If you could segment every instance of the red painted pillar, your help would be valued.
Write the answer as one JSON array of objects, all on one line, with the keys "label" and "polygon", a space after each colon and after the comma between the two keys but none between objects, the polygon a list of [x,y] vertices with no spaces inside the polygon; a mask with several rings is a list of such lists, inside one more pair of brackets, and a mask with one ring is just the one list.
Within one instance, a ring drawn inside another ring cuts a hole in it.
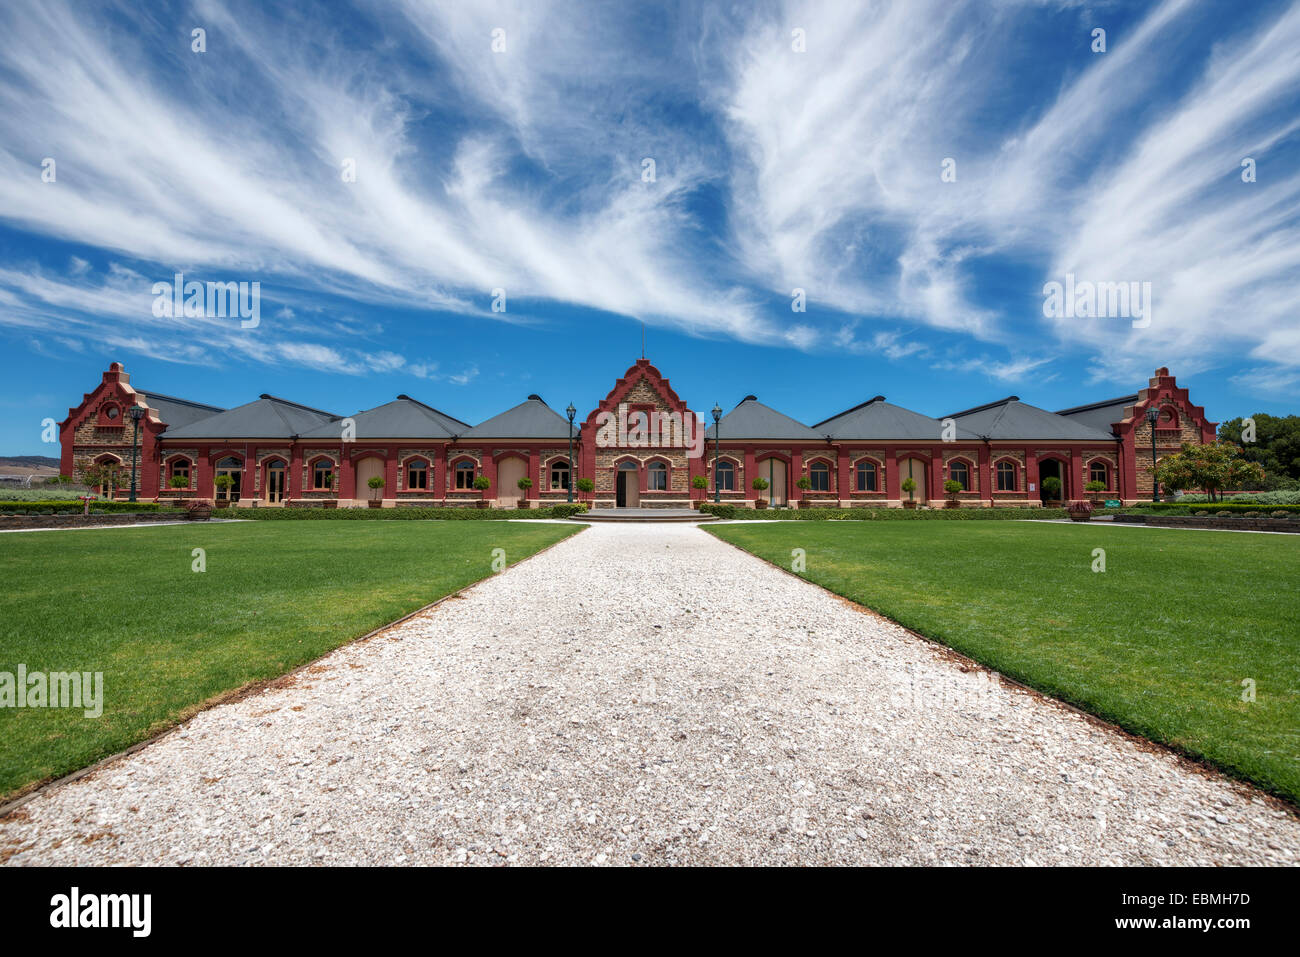
[{"label": "red painted pillar", "polygon": [[[380,490],[381,498],[396,499],[397,495],[399,465],[398,460],[399,450],[398,446],[388,446],[385,451],[385,462],[384,487]],[[365,491],[369,495],[369,488]]]},{"label": "red painted pillar", "polygon": [[1024,488],[1026,500],[1032,502],[1041,500],[1039,487],[1040,477],[1038,461],[1036,454],[1032,449],[1026,449],[1026,462]]},{"label": "red painted pillar", "polygon": [[932,500],[942,500],[944,493],[943,489],[944,475],[942,450],[935,450],[931,459],[930,480],[927,484],[927,499]]},{"label": "red painted pillar", "polygon": [[886,450],[884,467],[885,467],[884,487],[886,491],[886,498],[890,500],[900,500],[902,495],[901,487],[901,480],[897,458],[897,450],[891,447]]},{"label": "red painted pillar", "polygon": [[352,450],[345,444],[341,450],[338,490],[339,499],[354,499],[358,497],[356,493],[356,482],[355,465],[352,455]]},{"label": "red painted pillar", "polygon": [[993,485],[991,479],[990,450],[988,445],[980,446],[979,453],[978,480],[978,490],[981,501],[987,501],[991,506],[993,497]]},{"label": "red painted pillar", "polygon": [[447,466],[447,447],[445,443],[436,448],[431,465],[430,484],[429,493],[436,498],[445,500],[446,496],[447,480],[446,476]]},{"label": "red painted pillar", "polygon": [[787,499],[791,502],[799,502],[803,496],[803,490],[799,488],[797,483],[803,476],[803,449],[794,447],[791,451],[791,461],[787,483]]},{"label": "red painted pillar", "polygon": [[[294,442],[290,452],[290,458],[287,496],[291,499],[301,498],[303,493],[303,480],[302,473],[303,467],[301,446]],[[202,451],[206,461],[206,450]]]},{"label": "red painted pillar", "polygon": [[742,494],[745,500],[751,503],[759,495],[752,487],[752,481],[757,476],[754,450],[752,446],[746,446],[744,452],[743,483],[739,490]]},{"label": "red painted pillar", "polygon": [[497,486],[497,473],[496,462],[492,455],[492,450],[485,449],[480,452],[482,461],[481,470],[483,475],[488,478],[490,485],[488,489],[483,491],[483,498],[488,499],[500,497],[500,493]]},{"label": "red painted pillar", "polygon": [[836,450],[837,462],[836,495],[842,505],[848,505],[853,489],[849,449],[839,446]]},{"label": "red painted pillar", "polygon": [[1083,453],[1079,447],[1072,447],[1070,451],[1071,463],[1071,470],[1067,491],[1067,499],[1080,499],[1083,495]]},{"label": "red painted pillar", "polygon": [[530,500],[535,500],[539,498],[542,487],[542,480],[540,464],[540,454],[537,447],[529,450],[528,461],[528,477],[533,480],[533,485],[528,489],[525,497]]}]

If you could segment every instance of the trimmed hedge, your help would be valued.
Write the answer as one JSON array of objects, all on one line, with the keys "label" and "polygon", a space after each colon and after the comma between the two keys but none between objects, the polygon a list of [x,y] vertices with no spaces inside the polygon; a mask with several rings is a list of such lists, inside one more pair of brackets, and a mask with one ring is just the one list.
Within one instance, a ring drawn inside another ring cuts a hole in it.
[{"label": "trimmed hedge", "polygon": [[1237,515],[1249,512],[1257,512],[1263,515],[1270,515],[1276,511],[1284,511],[1290,514],[1300,514],[1300,505],[1286,505],[1230,502],[1171,503],[1167,502],[1147,503],[1143,506],[1143,511],[1176,515],[1194,515],[1199,512],[1206,511],[1212,515],[1222,511]]},{"label": "trimmed hedge", "polygon": [[748,520],[837,521],[956,520],[1013,520],[1066,518],[1066,509],[1030,508],[998,508],[910,509],[877,507],[758,510],[726,504],[703,504],[700,509],[721,519]]},{"label": "trimmed hedge", "polygon": [[[0,515],[24,514],[81,513],[85,507],[82,501],[45,500],[24,502],[0,501]],[[95,501],[90,503],[90,514],[130,512],[183,511],[175,508],[167,508],[157,503],[145,502]]]},{"label": "trimmed hedge", "polygon": [[587,511],[586,503],[561,503],[554,506],[521,510],[444,507],[405,507],[376,509],[364,508],[261,508],[214,510],[213,516],[270,521],[279,520],[293,521],[304,520],[448,520],[457,521],[564,518]]}]

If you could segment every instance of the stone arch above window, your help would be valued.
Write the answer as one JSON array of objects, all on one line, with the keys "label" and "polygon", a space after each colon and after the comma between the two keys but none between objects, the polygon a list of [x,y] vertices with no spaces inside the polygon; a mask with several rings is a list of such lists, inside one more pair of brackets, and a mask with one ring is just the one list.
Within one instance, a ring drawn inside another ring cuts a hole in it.
[{"label": "stone arch above window", "polygon": [[948,479],[960,482],[962,486],[962,491],[972,491],[973,463],[963,458],[954,458],[947,463]]}]

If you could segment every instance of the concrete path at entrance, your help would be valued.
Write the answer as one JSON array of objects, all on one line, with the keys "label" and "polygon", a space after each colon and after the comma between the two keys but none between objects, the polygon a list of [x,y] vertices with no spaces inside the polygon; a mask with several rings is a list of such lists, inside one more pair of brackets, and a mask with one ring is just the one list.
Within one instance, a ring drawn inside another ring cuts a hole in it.
[{"label": "concrete path at entrance", "polygon": [[1052,701],[1004,685],[939,648],[686,525],[598,525],[376,637],[341,649],[273,689],[202,713],[165,738],[67,785],[43,793],[0,822],[0,858],[12,864],[668,863],[1289,864],[1300,862],[1300,821],[1256,792],[1108,729]]}]

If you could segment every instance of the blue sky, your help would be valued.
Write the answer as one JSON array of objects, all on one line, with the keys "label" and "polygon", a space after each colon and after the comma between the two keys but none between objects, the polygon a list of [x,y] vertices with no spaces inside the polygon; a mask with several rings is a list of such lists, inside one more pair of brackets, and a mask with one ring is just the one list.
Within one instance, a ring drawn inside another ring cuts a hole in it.
[{"label": "blue sky", "polygon": [[[474,422],[538,393],[558,409],[573,401],[585,414],[639,355],[643,322],[648,354],[698,412],[751,394],[810,423],[876,395],[936,416],[1012,394],[1052,409],[1137,391],[1158,365],[1168,365],[1213,419],[1300,408],[1300,3],[1055,3],[1033,0],[661,4],[488,2],[102,4],[17,0],[0,6],[0,330],[9,372],[0,395],[0,454],[58,454],[39,440],[42,418],[62,419],[112,360],[123,361],[139,388],[231,406],[268,392],[344,414],[408,394]],[[1125,318],[1044,318],[1044,284],[1069,275],[1096,282],[1151,282],[1152,322],[1141,329]],[[188,280],[261,283],[260,324],[246,330],[232,318],[155,316],[153,287],[181,271]],[[793,290],[804,290],[807,311],[791,311]],[[492,311],[494,289],[505,289],[505,312]],[[1106,52],[1093,52],[1095,29],[1105,29]]]}]

